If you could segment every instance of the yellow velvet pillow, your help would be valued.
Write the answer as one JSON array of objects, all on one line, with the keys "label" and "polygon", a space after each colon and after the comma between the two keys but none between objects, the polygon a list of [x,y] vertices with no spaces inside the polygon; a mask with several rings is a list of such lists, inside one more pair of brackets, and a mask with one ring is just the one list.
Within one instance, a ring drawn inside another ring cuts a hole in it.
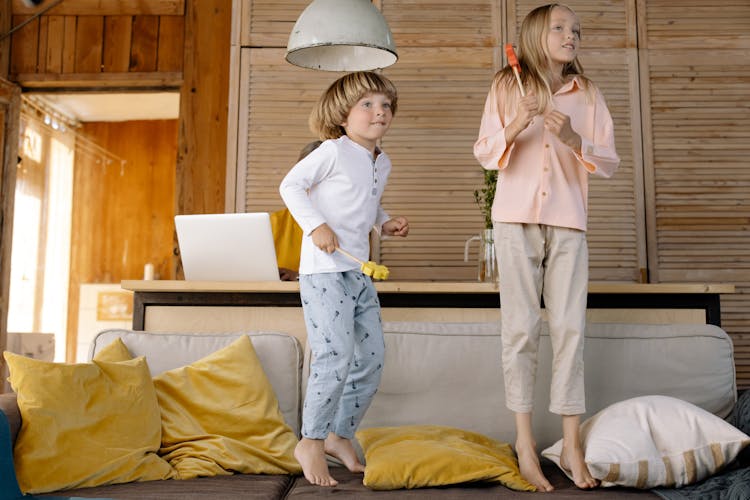
[{"label": "yellow velvet pillow", "polygon": [[[225,475],[235,472],[253,474],[277,474],[300,473],[301,469],[293,454],[297,439],[280,412],[277,399],[249,338],[244,334],[229,345],[187,366],[165,372],[153,378],[162,415],[162,446],[159,453],[176,469],[181,479],[203,476]],[[131,356],[123,343],[115,341],[105,348],[114,359]]]},{"label": "yellow velvet pillow", "polygon": [[376,490],[387,490],[438,486],[477,481],[498,482],[512,489],[522,491],[535,491],[535,487],[521,477],[516,457],[509,444],[495,441],[483,435],[450,427],[430,425],[371,428],[358,431],[356,436],[363,449],[366,461],[363,485]]},{"label": "yellow velvet pillow", "polygon": [[96,361],[117,362],[131,360],[133,357],[125,344],[120,338],[117,338],[113,341],[104,347],[96,353],[93,359]]},{"label": "yellow velvet pillow", "polygon": [[172,478],[176,474],[171,466],[157,455],[161,436],[160,413],[148,367],[143,357],[120,363],[101,361],[78,364],[63,364],[37,360],[5,352],[10,374],[9,380],[17,396],[22,423],[14,449],[14,459],[20,488],[26,493],[39,493],[81,487]]}]

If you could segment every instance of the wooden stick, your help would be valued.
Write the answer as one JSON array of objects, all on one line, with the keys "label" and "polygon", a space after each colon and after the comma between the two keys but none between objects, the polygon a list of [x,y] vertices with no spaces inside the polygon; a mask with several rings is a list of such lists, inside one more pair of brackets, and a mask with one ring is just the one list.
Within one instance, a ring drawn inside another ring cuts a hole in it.
[{"label": "wooden stick", "polygon": [[520,64],[515,53],[512,45],[509,43],[505,45],[505,49],[506,55],[508,62],[512,69],[519,87],[520,92],[522,96],[525,96],[525,91],[522,84],[520,77]]}]

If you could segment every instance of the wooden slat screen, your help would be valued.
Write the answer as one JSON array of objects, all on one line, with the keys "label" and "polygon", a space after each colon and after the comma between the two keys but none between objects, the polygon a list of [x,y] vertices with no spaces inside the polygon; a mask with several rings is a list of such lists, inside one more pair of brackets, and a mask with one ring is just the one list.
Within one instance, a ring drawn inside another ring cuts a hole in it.
[{"label": "wooden slat screen", "polygon": [[736,294],[722,296],[722,325],[733,338],[739,388],[750,388],[750,171],[747,163],[750,156],[750,105],[747,100],[750,82],[750,3],[746,1],[724,1],[690,0],[676,4],[663,0],[638,1],[639,25],[646,26],[640,44],[648,48],[641,56],[644,102],[644,124],[649,254],[649,267],[653,281],[682,282],[700,281],[733,283],[737,288]]},{"label": "wooden slat screen", "polygon": [[382,239],[380,249],[380,260],[387,265],[396,279],[465,280],[477,279],[476,243],[472,248],[470,262],[464,263],[464,241],[482,231],[483,219],[472,193],[483,184],[483,171],[473,156],[473,149],[489,84],[494,73],[492,51],[474,48],[405,48],[400,50],[400,62],[384,72],[399,88],[399,111],[390,130],[383,140],[384,149],[391,155],[394,167],[383,200],[383,207],[393,215],[405,215],[410,219],[411,231],[408,238]]},{"label": "wooden slat screen", "polygon": [[[384,71],[400,88],[400,111],[382,144],[394,160],[394,169],[382,203],[389,212],[409,216],[413,229],[409,239],[384,239],[380,245],[380,259],[391,268],[395,279],[474,279],[476,275],[475,248],[468,263],[463,262],[464,240],[480,232],[483,223],[472,192],[482,186],[482,171],[472,154],[485,97],[495,71],[501,66],[501,26],[508,24],[511,41],[523,16],[536,5],[492,0],[472,0],[457,11],[454,0],[383,0],[378,2],[393,32],[401,56],[398,63]],[[625,49],[635,37],[633,5],[614,1],[605,5],[589,0],[573,4],[585,26],[590,23],[584,60],[588,62],[589,74],[602,87],[615,119],[618,151],[622,158],[621,168],[612,180],[592,177],[590,191],[589,243],[592,280],[638,280],[646,262],[644,235],[641,143],[639,133],[638,67],[636,49]],[[244,132],[248,134],[247,150],[239,152],[245,192],[238,194],[246,210],[273,210],[283,207],[277,193],[278,183],[301,146],[311,138],[306,126],[307,114],[321,91],[335,77],[290,67],[282,58],[290,29],[307,2],[297,1],[246,0],[242,10],[251,30],[242,37],[252,47],[275,46],[280,49],[254,48],[246,73],[251,76],[244,87],[248,105]],[[501,17],[507,7],[508,19]]]}]

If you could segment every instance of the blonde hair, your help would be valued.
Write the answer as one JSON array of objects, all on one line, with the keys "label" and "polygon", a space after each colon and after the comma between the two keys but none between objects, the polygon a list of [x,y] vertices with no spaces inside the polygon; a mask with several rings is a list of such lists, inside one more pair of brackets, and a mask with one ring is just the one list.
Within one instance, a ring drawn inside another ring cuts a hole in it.
[{"label": "blonde hair", "polygon": [[[540,112],[544,112],[551,102],[552,96],[550,77],[551,71],[549,54],[546,39],[550,26],[552,10],[557,7],[565,9],[575,14],[573,10],[565,4],[557,3],[552,3],[535,8],[527,14],[521,25],[517,49],[517,54],[521,70],[520,77],[527,93],[531,92],[536,94],[538,99]],[[508,91],[508,95],[515,96],[511,101],[516,101],[520,96],[511,66],[507,66],[496,74],[494,84]],[[565,64],[562,69],[562,77],[573,75],[578,76],[583,89],[588,91],[592,86],[591,82],[583,75],[583,68],[577,56],[574,60]]]},{"label": "blonde hair", "polygon": [[369,94],[378,93],[386,95],[391,101],[391,111],[395,115],[397,108],[397,90],[393,83],[384,76],[374,72],[364,71],[347,74],[333,82],[323,94],[314,108],[309,119],[310,130],[322,140],[335,139],[347,134],[341,124],[346,120],[351,109],[361,98]]}]

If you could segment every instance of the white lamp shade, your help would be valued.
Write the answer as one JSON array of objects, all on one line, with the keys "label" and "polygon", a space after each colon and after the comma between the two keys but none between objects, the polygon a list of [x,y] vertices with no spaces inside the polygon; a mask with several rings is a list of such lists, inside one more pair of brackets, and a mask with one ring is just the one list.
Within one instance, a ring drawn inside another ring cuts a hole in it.
[{"label": "white lamp shade", "polygon": [[358,71],[379,69],[392,65],[398,58],[391,31],[381,12],[368,0],[314,0],[300,15],[290,35],[287,48],[286,60],[295,65],[307,68],[332,71]]}]

